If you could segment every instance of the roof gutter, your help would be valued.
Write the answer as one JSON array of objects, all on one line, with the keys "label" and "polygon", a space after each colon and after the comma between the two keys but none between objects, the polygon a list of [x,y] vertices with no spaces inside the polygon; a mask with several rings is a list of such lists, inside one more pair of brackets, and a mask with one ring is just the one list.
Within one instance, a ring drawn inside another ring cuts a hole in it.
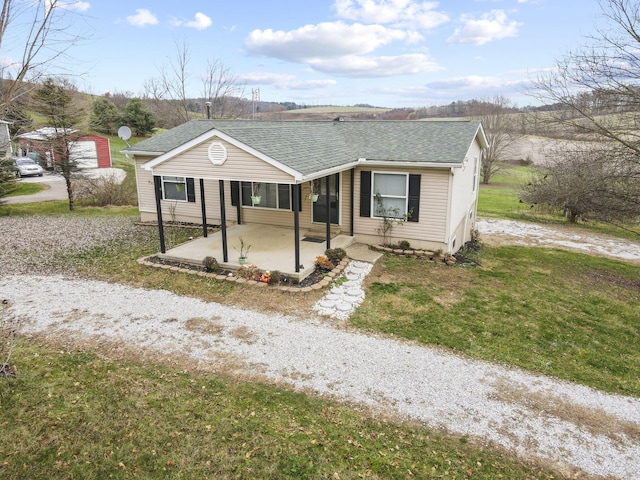
[{"label": "roof gutter", "polygon": [[358,159],[358,165],[363,166],[371,166],[414,167],[448,168],[460,168],[464,165],[461,162],[451,163],[423,162],[394,161],[377,160]]}]

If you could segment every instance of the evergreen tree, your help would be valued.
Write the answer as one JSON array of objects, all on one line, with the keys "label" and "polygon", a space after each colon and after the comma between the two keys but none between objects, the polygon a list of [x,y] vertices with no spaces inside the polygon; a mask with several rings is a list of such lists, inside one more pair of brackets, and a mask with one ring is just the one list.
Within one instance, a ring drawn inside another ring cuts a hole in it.
[{"label": "evergreen tree", "polygon": [[90,117],[90,126],[95,131],[111,135],[116,134],[118,128],[122,122],[122,116],[114,103],[104,98],[99,98],[94,103],[92,113]]},{"label": "evergreen tree", "polygon": [[133,98],[126,104],[124,108],[123,123],[130,127],[136,136],[148,136],[152,134],[155,128],[156,120],[152,113],[148,111],[142,100],[138,98]]},{"label": "evergreen tree", "polygon": [[72,181],[72,174],[78,170],[76,162],[71,155],[71,151],[80,134],[72,128],[82,119],[83,110],[74,104],[73,96],[68,91],[64,82],[57,82],[52,78],[48,78],[34,93],[32,97],[34,110],[46,118],[47,125],[53,128],[48,139],[56,171],[60,172],[65,179],[69,202],[69,209],[74,211],[74,197]]}]

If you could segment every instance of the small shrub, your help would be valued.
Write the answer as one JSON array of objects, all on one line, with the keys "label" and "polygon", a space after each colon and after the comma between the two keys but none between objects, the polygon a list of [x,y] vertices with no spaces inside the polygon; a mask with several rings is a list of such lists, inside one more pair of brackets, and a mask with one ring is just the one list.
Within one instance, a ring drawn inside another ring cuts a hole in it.
[{"label": "small shrub", "polygon": [[220,266],[216,258],[211,256],[208,256],[204,258],[202,263],[205,268],[207,272],[217,273],[220,269]]},{"label": "small shrub", "polygon": [[275,271],[271,271],[271,274],[268,283],[270,285],[277,285],[281,283],[282,279],[282,275],[280,271],[276,270]]},{"label": "small shrub", "polygon": [[335,265],[329,260],[327,256],[321,256],[323,255],[316,257],[315,261],[314,262],[315,267],[322,272],[333,270],[334,267],[335,269]]},{"label": "small shrub", "polygon": [[402,240],[398,243],[398,247],[403,250],[409,250],[411,246],[410,243],[406,240]]},{"label": "small shrub", "polygon": [[137,204],[137,194],[135,188],[135,184],[125,181],[121,182],[114,174],[110,176],[101,176],[97,178],[82,177],[74,180],[73,185],[75,198],[79,204],[86,206],[99,206],[101,207],[110,205],[117,206]]},{"label": "small shrub", "polygon": [[343,259],[347,256],[347,254],[345,250],[341,248],[333,248],[325,251],[326,256],[333,264],[337,264]]}]

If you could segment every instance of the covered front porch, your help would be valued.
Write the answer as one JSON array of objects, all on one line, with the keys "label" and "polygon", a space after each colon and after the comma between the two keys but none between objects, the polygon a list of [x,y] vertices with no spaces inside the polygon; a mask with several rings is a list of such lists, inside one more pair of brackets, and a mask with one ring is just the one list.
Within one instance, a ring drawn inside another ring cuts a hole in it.
[{"label": "covered front porch", "polygon": [[[228,261],[224,262],[222,231],[218,231],[170,249],[158,256],[168,260],[198,265],[202,265],[203,259],[208,256],[215,257],[223,270],[236,270],[240,265],[238,261],[241,237],[245,246],[251,245],[248,255],[248,262],[255,265],[261,270],[279,271],[291,279],[300,282],[315,270],[314,262],[317,256],[323,255],[328,247],[324,234],[301,228],[299,245],[300,265],[298,273],[295,267],[295,232],[292,228],[255,224],[242,224],[227,227]],[[354,242],[354,237],[342,234],[331,237],[331,248],[346,248]]]}]

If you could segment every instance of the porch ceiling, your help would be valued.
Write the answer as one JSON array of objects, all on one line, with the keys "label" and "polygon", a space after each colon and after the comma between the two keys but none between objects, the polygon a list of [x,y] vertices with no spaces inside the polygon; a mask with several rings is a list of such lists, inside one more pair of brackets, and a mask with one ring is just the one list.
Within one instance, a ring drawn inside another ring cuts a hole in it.
[{"label": "porch ceiling", "polygon": [[[208,237],[202,237],[170,249],[164,254],[159,254],[161,258],[187,263],[201,265],[204,258],[208,256],[215,257],[223,269],[234,270],[239,267],[238,260],[241,236],[245,245],[251,245],[248,255],[248,262],[255,265],[261,270],[277,270],[291,278],[301,281],[313,272],[315,258],[326,251],[326,241],[323,237],[321,243],[303,241],[304,237],[319,239],[317,231],[312,233],[304,229],[300,229],[300,261],[303,266],[297,274],[295,270],[294,233],[293,228],[254,224],[236,225],[227,228],[227,237],[229,258],[227,263],[223,262],[222,237],[221,232],[210,233]],[[353,242],[354,238],[346,235],[338,235],[331,239],[331,248],[346,248]]]}]

